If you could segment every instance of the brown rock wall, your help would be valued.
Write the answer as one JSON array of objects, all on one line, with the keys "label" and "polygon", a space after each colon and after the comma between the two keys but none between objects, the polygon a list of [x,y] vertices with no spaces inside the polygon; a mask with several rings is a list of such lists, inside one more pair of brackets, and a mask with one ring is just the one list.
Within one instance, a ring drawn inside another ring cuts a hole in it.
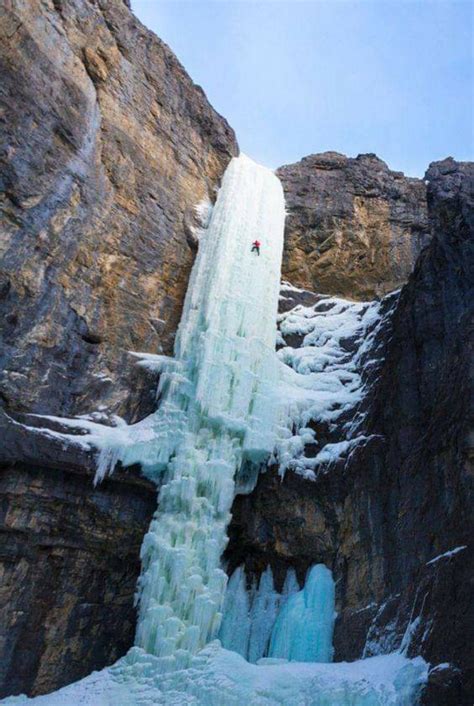
[{"label": "brown rock wall", "polygon": [[429,231],[426,206],[426,186],[422,180],[405,177],[402,173],[391,171],[384,162],[374,155],[360,155],[354,159],[332,152],[307,156],[298,163],[278,168],[277,173],[283,184],[288,212],[283,263],[283,277],[298,287],[357,300],[363,300],[383,295],[399,287],[406,282],[419,252],[429,239]]},{"label": "brown rock wall", "polygon": [[146,391],[146,382],[137,380],[127,350],[171,352],[195,249],[192,238],[193,206],[203,199],[213,199],[214,190],[231,156],[237,152],[234,135],[224,119],[214,112],[200,88],[194,85],[167,46],[140,24],[121,0],[106,2],[11,0],[0,11],[2,85],[0,89],[2,143],[0,149],[1,269],[0,306],[4,360],[0,393],[9,410],[61,414],[88,412],[99,407],[129,417],[129,379],[134,375],[134,387]]}]

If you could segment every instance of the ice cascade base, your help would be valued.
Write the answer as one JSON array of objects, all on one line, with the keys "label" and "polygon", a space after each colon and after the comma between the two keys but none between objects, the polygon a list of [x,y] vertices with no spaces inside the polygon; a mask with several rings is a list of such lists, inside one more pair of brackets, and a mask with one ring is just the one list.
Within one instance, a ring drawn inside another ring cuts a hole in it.
[{"label": "ice cascade base", "polygon": [[304,663],[250,664],[237,653],[222,649],[218,642],[213,642],[193,658],[189,668],[163,673],[161,660],[135,647],[113,666],[53,693],[30,700],[25,697],[12,697],[0,703],[4,706],[18,706],[32,703],[36,706],[135,706],[347,706],[414,706],[427,676],[427,665],[420,657],[410,660],[398,653],[348,663],[318,664]]}]

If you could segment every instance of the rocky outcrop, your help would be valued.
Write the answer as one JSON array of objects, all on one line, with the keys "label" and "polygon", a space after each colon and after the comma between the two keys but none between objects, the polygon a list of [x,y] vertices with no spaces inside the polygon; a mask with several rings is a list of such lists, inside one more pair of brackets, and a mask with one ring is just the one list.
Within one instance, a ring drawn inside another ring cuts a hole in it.
[{"label": "rocky outcrop", "polygon": [[196,248],[194,204],[212,199],[221,175],[237,147],[232,129],[210,106],[201,88],[194,84],[167,46],[138,22],[122,0],[57,0],[50,2],[11,0],[0,9],[1,51],[0,121],[2,137],[0,149],[0,204],[2,228],[0,251],[0,312],[2,322],[0,398],[8,410],[69,415],[100,410],[133,420],[147,413],[153,405],[150,382],[134,368],[128,350],[170,353]]},{"label": "rocky outcrop", "polygon": [[283,184],[288,214],[286,223],[285,244],[282,270],[284,278],[298,287],[357,300],[363,300],[382,295],[399,287],[406,282],[419,253],[430,237],[426,206],[426,187],[422,180],[404,177],[403,173],[391,171],[384,162],[372,154],[359,155],[355,160],[334,152],[327,152],[306,157],[297,163],[279,168],[277,173]]},{"label": "rocky outcrop", "polygon": [[288,565],[296,568],[301,581],[308,567],[319,561],[331,567],[336,579],[338,616],[335,633],[336,660],[350,660],[379,651],[390,651],[404,645],[410,655],[421,654],[433,665],[446,665],[433,670],[423,699],[427,706],[468,706],[474,693],[472,626],[474,622],[470,583],[473,564],[473,433],[474,421],[472,379],[469,374],[473,345],[474,258],[474,166],[447,160],[433,164],[427,172],[429,216],[432,240],[418,260],[415,270],[401,293],[383,342],[382,363],[366,399],[364,430],[368,441],[354,450],[348,458],[321,468],[314,482],[288,472],[282,481],[274,468],[261,476],[253,494],[236,498],[227,555],[230,570],[242,562],[254,576],[270,563],[280,585]]},{"label": "rocky outcrop", "polygon": [[2,609],[0,616],[0,697],[20,693],[36,694],[50,691],[87,675],[93,670],[106,666],[125,653],[133,643],[136,617],[133,600],[139,569],[139,552],[143,537],[156,506],[156,490],[152,484],[131,473],[119,472],[94,489],[92,473],[82,470],[55,470],[50,467],[16,465],[3,468],[0,474],[1,512],[0,547],[0,598]]}]

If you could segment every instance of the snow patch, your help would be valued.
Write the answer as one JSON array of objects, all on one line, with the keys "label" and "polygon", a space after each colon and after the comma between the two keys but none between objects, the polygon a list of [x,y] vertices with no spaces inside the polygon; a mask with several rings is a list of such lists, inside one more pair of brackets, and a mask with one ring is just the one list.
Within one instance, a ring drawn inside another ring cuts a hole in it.
[{"label": "snow patch", "polygon": [[435,563],[444,558],[448,558],[466,549],[468,545],[463,545],[455,548],[437,556],[426,563],[426,565],[430,565]]},{"label": "snow patch", "polygon": [[[274,457],[282,476],[288,468],[308,478],[315,478],[315,468],[334,461],[353,450],[358,445],[369,440],[358,432],[359,425],[354,422],[354,412],[365,394],[362,366],[371,366],[370,351],[382,322],[380,302],[353,302],[335,297],[324,297],[311,306],[299,305],[278,316],[279,331],[278,342],[283,345],[277,354],[281,363],[279,399],[279,436]],[[325,424],[330,431],[342,424],[343,440],[322,445],[308,424]],[[321,446],[313,457],[305,457],[305,446],[308,442]],[[286,345],[285,340],[295,336],[302,340],[298,348]],[[291,290],[292,285],[284,285]]]}]

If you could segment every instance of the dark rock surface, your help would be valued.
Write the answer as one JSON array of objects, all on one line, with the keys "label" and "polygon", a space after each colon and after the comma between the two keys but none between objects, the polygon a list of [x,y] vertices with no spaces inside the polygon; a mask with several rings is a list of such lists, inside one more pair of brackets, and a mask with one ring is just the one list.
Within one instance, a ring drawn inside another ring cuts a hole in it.
[{"label": "dark rock surface", "polygon": [[[244,562],[250,574],[259,574],[267,564],[273,565],[280,586],[288,566],[294,566],[301,580],[310,564],[322,561],[333,569],[337,587],[336,660],[350,660],[379,651],[398,649],[404,640],[410,655],[422,654],[433,666],[447,662],[452,666],[434,670],[423,698],[427,706],[468,706],[474,697],[474,620],[472,596],[474,470],[473,466],[474,426],[472,373],[474,285],[474,165],[447,160],[433,164],[427,172],[429,213],[432,241],[421,255],[407,285],[403,289],[385,335],[384,361],[369,390],[364,432],[372,437],[348,458],[320,471],[314,483],[289,472],[281,481],[275,468],[262,475],[253,494],[236,498],[227,553],[230,569]],[[468,547],[430,563],[436,557],[464,545]]]},{"label": "dark rock surface", "polygon": [[237,147],[232,129],[210,106],[201,88],[194,85],[169,48],[136,19],[122,0],[67,0],[20,2],[11,0],[0,7],[0,207],[2,236],[0,248],[0,368],[0,398],[10,411],[71,415],[101,408],[133,420],[150,410],[153,400],[137,409],[137,399],[146,397],[150,387],[148,378],[135,369],[128,350],[170,353],[195,252],[193,206],[204,199],[212,200],[221,175]]},{"label": "dark rock surface", "polygon": [[139,552],[142,540],[156,506],[156,488],[131,472],[119,472],[96,488],[92,485],[92,472],[54,469],[50,467],[17,465],[0,469],[1,517],[0,542],[0,643],[3,649],[0,664],[0,697],[20,693],[36,694],[46,692],[81,678],[93,671],[109,664],[126,652],[133,642],[135,626],[134,592],[140,567]]},{"label": "dark rock surface", "polygon": [[429,239],[429,230],[426,206],[426,187],[423,180],[405,177],[403,173],[391,171],[384,162],[373,154],[363,154],[354,159],[335,152],[327,152],[304,157],[300,162],[278,168],[277,173],[283,184],[288,212],[282,273],[293,285],[313,291],[342,296],[352,299],[363,300],[383,295],[397,288],[406,282],[420,251]]}]

